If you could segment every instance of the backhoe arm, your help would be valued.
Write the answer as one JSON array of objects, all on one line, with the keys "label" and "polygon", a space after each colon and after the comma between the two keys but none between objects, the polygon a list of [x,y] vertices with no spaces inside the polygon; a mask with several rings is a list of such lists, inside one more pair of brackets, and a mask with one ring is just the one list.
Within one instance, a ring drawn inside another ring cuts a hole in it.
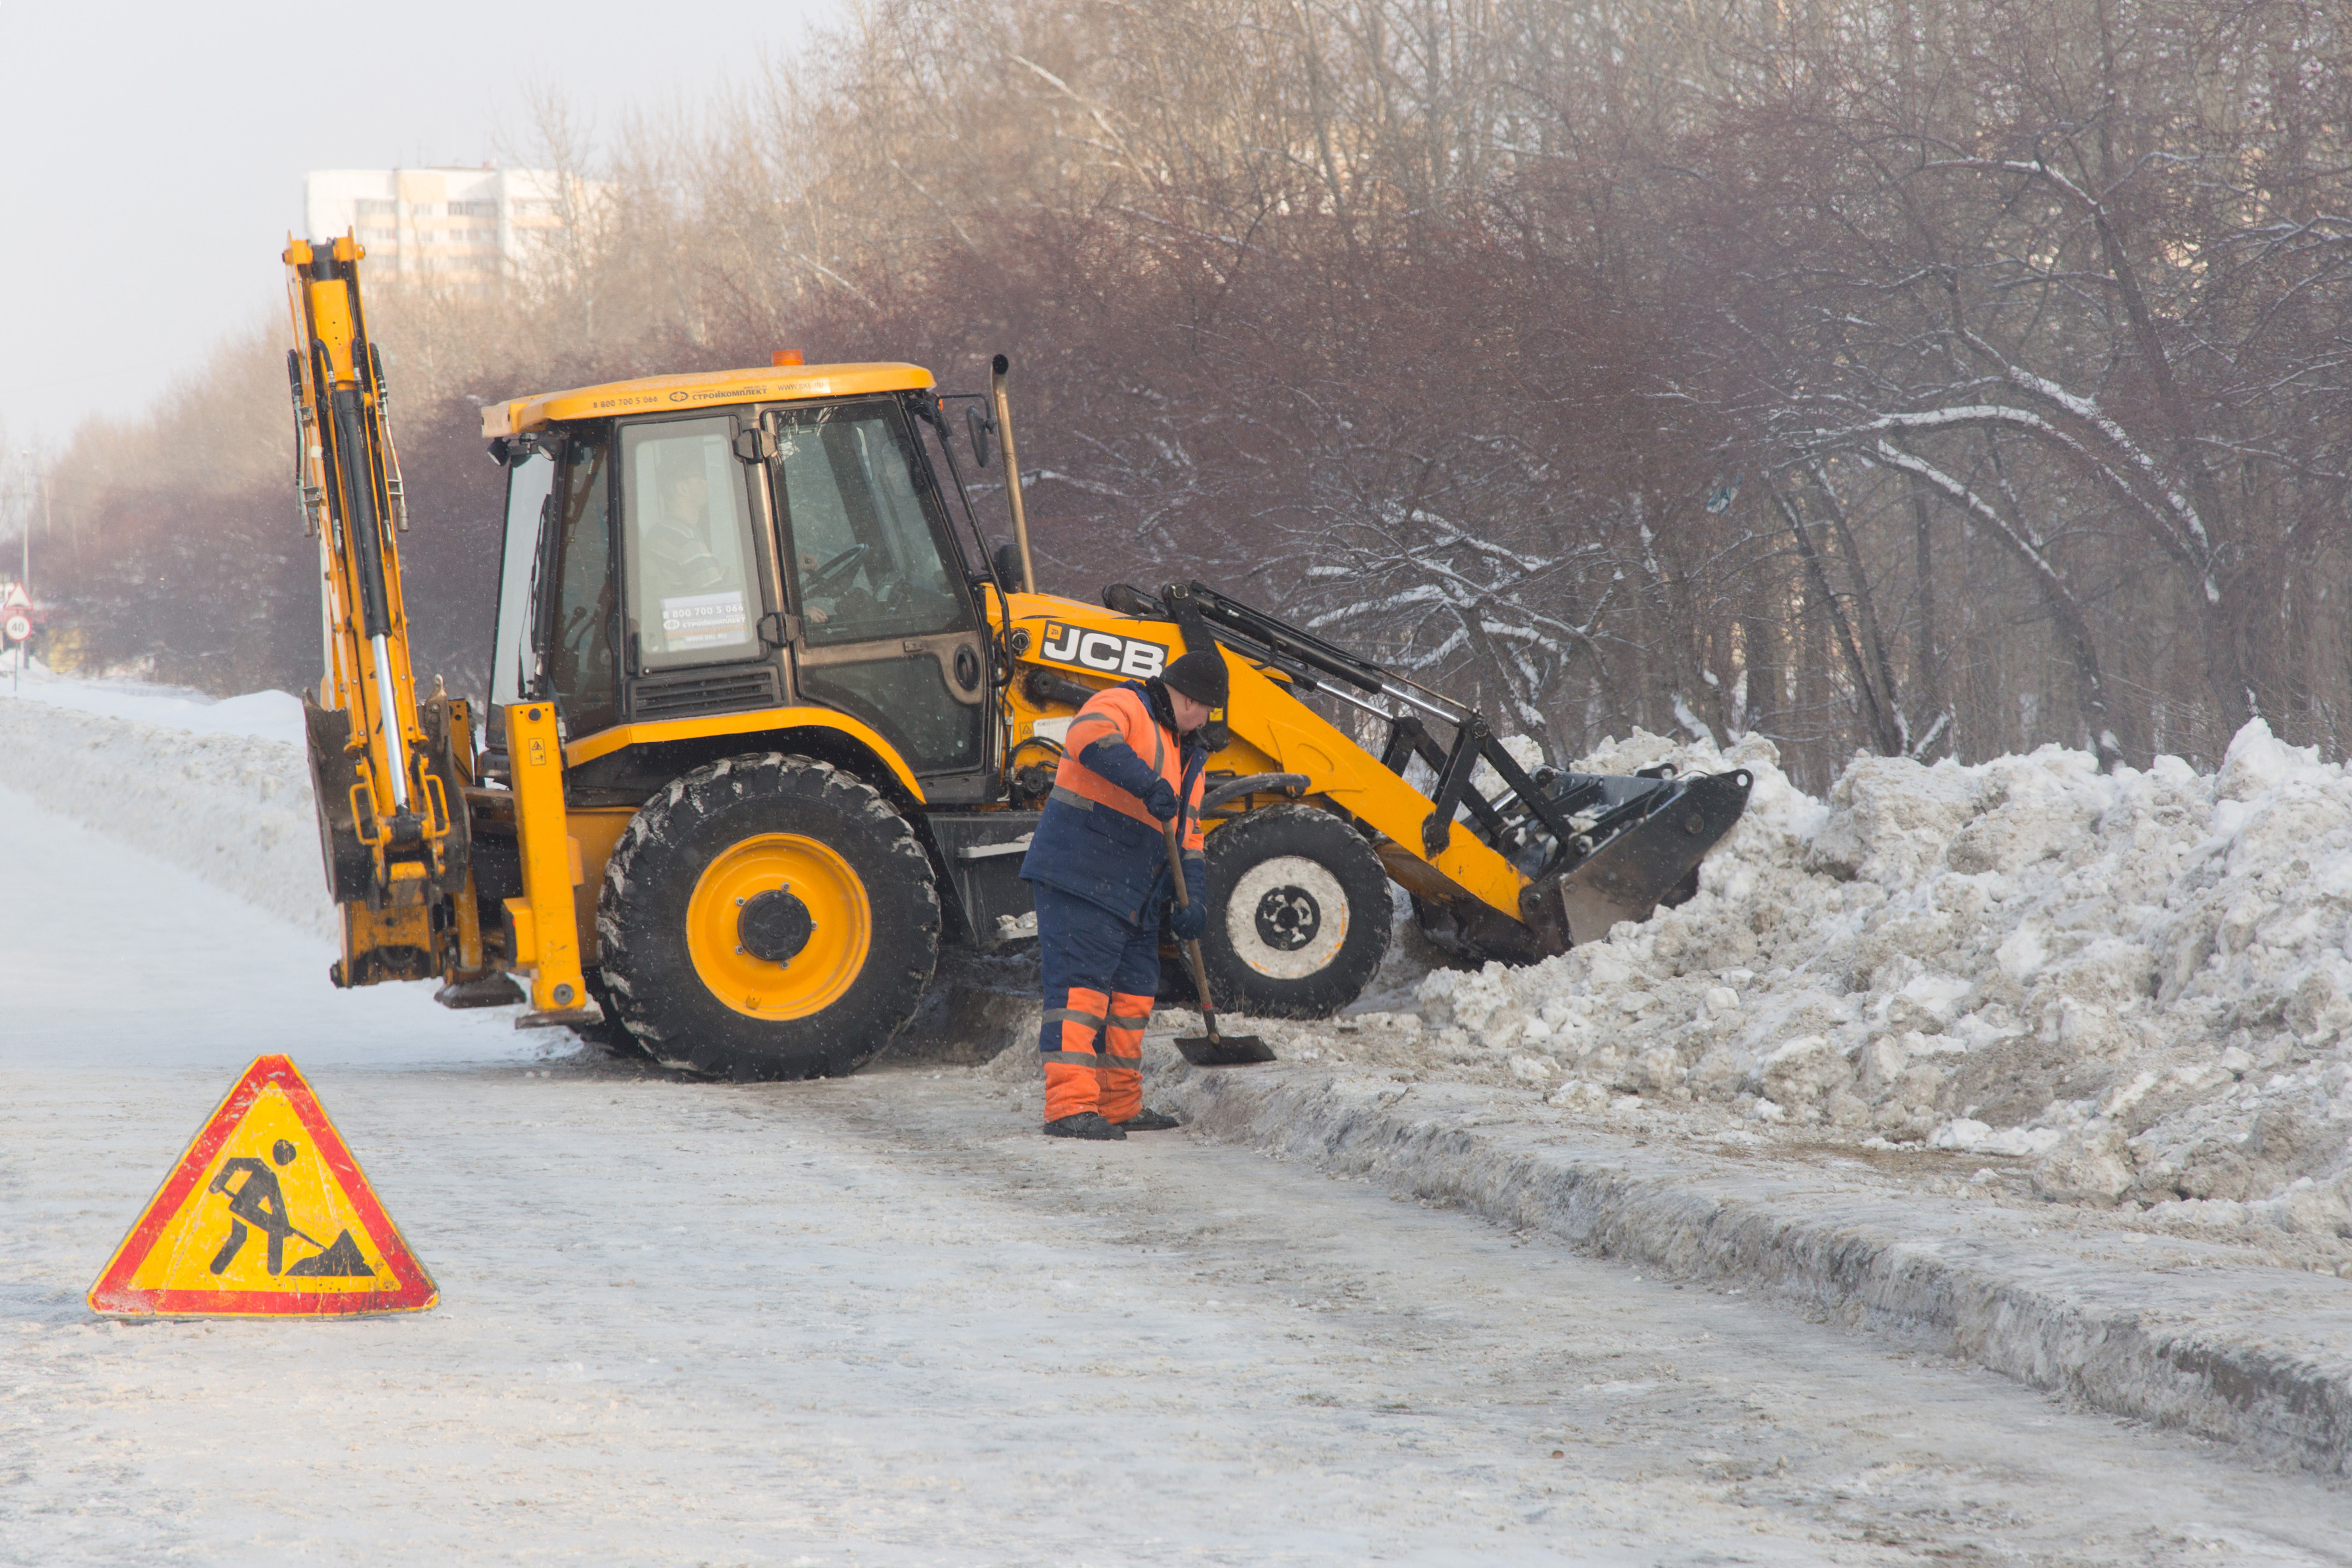
[{"label": "backhoe arm", "polygon": [[285,253],[295,345],[287,359],[297,424],[297,479],[306,526],[320,544],[326,668],[316,694],[304,693],[311,767],[331,893],[345,912],[345,956],[334,973],[339,984],[428,976],[446,968],[437,950],[457,942],[456,901],[464,891],[468,834],[461,789],[471,769],[470,720],[462,705],[438,691],[420,705],[411,668],[397,545],[406,507],[389,426],[382,356],[367,338],[358,273],[361,248],[349,236],[320,246],[292,240]]}]

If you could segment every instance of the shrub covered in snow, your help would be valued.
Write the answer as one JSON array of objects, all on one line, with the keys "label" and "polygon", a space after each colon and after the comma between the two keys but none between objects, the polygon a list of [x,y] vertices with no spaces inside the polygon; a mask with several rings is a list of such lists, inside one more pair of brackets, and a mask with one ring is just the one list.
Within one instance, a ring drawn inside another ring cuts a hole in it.
[{"label": "shrub covered in snow", "polygon": [[2048,1197],[2092,1205],[2192,1203],[2212,1220],[2267,1218],[2290,1229],[2352,1233],[2352,775],[2282,742],[2258,720],[2238,734],[2216,776],[2162,757],[2147,771],[2101,774],[2090,754],[2055,747],[1971,766],[1857,757],[1822,802],[1790,786],[1769,743],[1754,738],[1725,752],[1639,733],[1583,761],[1610,773],[1669,762],[1688,772],[1747,766],[1757,779],[1748,816],[1706,862],[1696,899],[1531,968],[1431,973],[1417,990],[1431,1050],[1502,1080],[1548,1086],[1555,1105],[1587,1108],[1620,1097],[1725,1103],[1762,1122],[1819,1128],[1820,1134],[2033,1158],[2035,1186]]}]

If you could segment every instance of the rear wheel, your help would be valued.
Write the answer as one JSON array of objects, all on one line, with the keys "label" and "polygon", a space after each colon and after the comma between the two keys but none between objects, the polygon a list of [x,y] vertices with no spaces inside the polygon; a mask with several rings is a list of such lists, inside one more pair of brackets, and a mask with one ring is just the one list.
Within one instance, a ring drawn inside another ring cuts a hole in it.
[{"label": "rear wheel", "polygon": [[1381,962],[1391,937],[1391,905],[1386,875],[1370,846],[1341,819],[1311,806],[1284,805],[1255,811],[1217,828],[1205,838],[1211,913],[1202,942],[1203,963],[1218,1006],[1261,1017],[1326,1017],[1356,999]]},{"label": "rear wheel", "polygon": [[599,1048],[616,1058],[639,1062],[648,1059],[648,1051],[621,1019],[610,990],[604,983],[601,968],[592,965],[583,972],[583,984],[589,999],[595,1004],[602,1016],[596,1023],[569,1025],[572,1033],[584,1043]]},{"label": "rear wheel", "polygon": [[633,817],[608,862],[599,901],[600,968],[615,1016],[644,1049],[664,1064],[741,1079],[795,1079],[850,1073],[880,1049],[914,1012],[936,963],[940,912],[929,863],[908,822],[871,786],[828,764],[803,757],[772,753],[723,760],[676,780]]}]

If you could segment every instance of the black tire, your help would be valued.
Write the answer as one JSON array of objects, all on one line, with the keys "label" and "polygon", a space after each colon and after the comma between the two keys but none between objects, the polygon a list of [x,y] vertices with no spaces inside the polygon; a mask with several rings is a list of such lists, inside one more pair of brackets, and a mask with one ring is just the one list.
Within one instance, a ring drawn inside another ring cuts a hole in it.
[{"label": "black tire", "polygon": [[1327,1017],[1355,1000],[1379,966],[1391,941],[1391,908],[1386,874],[1370,845],[1341,819],[1314,807],[1285,805],[1258,810],[1214,828],[1205,838],[1211,916],[1201,946],[1214,1001],[1221,1009],[1256,1016],[1298,1018]]},{"label": "black tire", "polygon": [[[677,779],[638,810],[608,860],[598,903],[599,964],[617,1017],[646,1052],[662,1064],[745,1081],[849,1074],[881,1049],[916,1009],[936,964],[941,912],[929,862],[908,823],[872,786],[829,764],[802,756],[770,753],[722,760]],[[748,896],[774,920],[755,927],[741,910]]]},{"label": "black tire", "polygon": [[596,1004],[604,1016],[598,1023],[569,1025],[570,1031],[585,1044],[601,1048],[615,1058],[644,1061],[648,1054],[619,1017],[611,993],[604,984],[600,969],[591,967],[583,973],[583,984],[589,999]]}]

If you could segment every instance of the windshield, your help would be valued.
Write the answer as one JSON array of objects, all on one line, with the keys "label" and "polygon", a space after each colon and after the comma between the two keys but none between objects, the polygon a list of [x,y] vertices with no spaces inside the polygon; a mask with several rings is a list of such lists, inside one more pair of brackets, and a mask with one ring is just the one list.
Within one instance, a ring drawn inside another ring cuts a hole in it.
[{"label": "windshield", "polygon": [[772,473],[806,639],[812,646],[923,636],[961,629],[969,616],[947,563],[944,519],[934,515],[912,475],[913,447],[902,411],[892,403],[876,402],[782,410]]},{"label": "windshield", "polygon": [[[520,701],[536,689],[537,670],[531,639],[532,595],[544,505],[551,489],[556,466],[545,451],[534,450],[516,458],[509,466],[508,501],[488,702],[492,709]],[[497,735],[494,714],[487,715]]]}]

